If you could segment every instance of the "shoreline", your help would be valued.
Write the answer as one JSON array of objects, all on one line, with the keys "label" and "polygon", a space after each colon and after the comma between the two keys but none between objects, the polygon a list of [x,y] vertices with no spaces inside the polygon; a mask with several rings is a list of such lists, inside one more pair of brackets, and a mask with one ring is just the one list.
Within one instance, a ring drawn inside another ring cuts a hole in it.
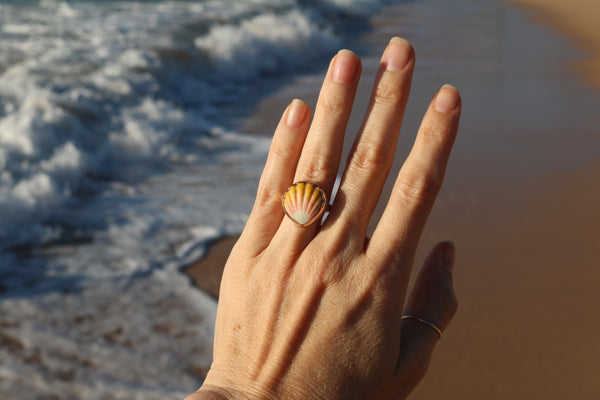
[{"label": "shoreline", "polygon": [[220,282],[224,267],[232,248],[238,240],[239,235],[233,235],[217,239],[207,244],[207,250],[205,255],[200,259],[187,266],[183,267],[181,271],[190,278],[194,286],[207,293],[217,301],[219,297],[219,292]]}]

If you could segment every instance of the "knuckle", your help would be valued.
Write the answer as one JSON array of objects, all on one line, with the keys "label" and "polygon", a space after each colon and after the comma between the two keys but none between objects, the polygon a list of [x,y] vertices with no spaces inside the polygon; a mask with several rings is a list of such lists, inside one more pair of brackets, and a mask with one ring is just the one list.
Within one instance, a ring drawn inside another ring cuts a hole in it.
[{"label": "knuckle", "polygon": [[333,172],[333,168],[330,161],[322,155],[316,155],[309,163],[301,172],[300,178],[316,183],[320,183],[326,180]]},{"label": "knuckle", "polygon": [[270,151],[271,155],[279,159],[284,159],[282,160],[290,159],[295,153],[294,149],[292,146],[280,144],[272,147]]},{"label": "knuckle", "polygon": [[360,172],[365,171],[369,172],[387,169],[390,162],[389,152],[374,143],[367,143],[363,142],[357,146],[352,155],[349,168],[355,169]]},{"label": "knuckle", "polygon": [[[458,309],[458,300],[455,291],[451,288],[449,293],[448,296],[446,304],[448,309],[449,319],[451,319],[456,313]],[[447,325],[449,322],[448,320]]]},{"label": "knuckle", "polygon": [[380,105],[385,106],[398,106],[402,104],[404,99],[403,92],[399,86],[393,84],[383,77],[381,82],[376,88],[373,97],[373,107],[376,107]]},{"label": "knuckle", "polygon": [[277,206],[281,203],[282,199],[282,193],[279,191],[271,187],[268,187],[260,189],[255,202],[255,211],[259,211],[265,209],[268,211]]},{"label": "knuckle", "polygon": [[333,285],[340,282],[344,278],[346,270],[344,261],[339,249],[341,242],[336,246],[329,246],[325,248],[320,248],[312,254],[307,265],[310,270],[310,274],[320,285],[327,286]]},{"label": "knuckle", "polygon": [[439,180],[434,174],[427,172],[415,174],[409,178],[400,180],[397,186],[397,192],[399,196],[410,201],[421,202],[429,202],[434,200],[437,194],[439,187]]},{"label": "knuckle", "polygon": [[320,102],[319,107],[321,114],[322,118],[328,121],[332,120],[336,120],[340,118],[344,115],[346,107],[346,99],[341,96],[327,96]]},{"label": "knuckle", "polygon": [[419,134],[416,139],[418,144],[421,146],[429,148],[432,147],[439,147],[440,145],[444,145],[447,141],[447,135],[444,134],[444,129],[437,124],[433,124],[433,125],[425,127]]},{"label": "knuckle", "polygon": [[344,270],[343,266],[338,262],[330,262],[329,264],[320,268],[317,272],[318,273],[317,278],[321,284],[325,287],[331,286],[341,282],[344,277]]}]

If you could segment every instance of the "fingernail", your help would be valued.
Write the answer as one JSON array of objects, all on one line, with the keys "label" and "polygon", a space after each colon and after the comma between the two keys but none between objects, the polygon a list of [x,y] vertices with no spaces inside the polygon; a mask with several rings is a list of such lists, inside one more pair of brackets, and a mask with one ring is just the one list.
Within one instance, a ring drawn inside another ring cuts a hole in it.
[{"label": "fingernail", "polygon": [[347,50],[340,50],[336,56],[334,62],[332,77],[333,81],[339,83],[349,83],[353,80],[356,73],[358,63],[357,63],[355,55],[351,51]]},{"label": "fingernail", "polygon": [[437,94],[435,101],[435,110],[442,113],[449,113],[455,110],[458,106],[459,102],[459,98],[457,90],[451,85],[447,84],[441,88]]},{"label": "fingernail", "polygon": [[449,242],[444,242],[444,246],[442,250],[442,261],[445,268],[447,268],[450,273],[452,273],[454,268],[455,258],[455,246],[453,242],[447,241]]},{"label": "fingernail", "polygon": [[381,61],[385,66],[388,71],[399,71],[404,69],[408,63],[411,57],[411,46],[407,40],[397,37],[393,37],[390,41],[382,57]]},{"label": "fingernail", "polygon": [[305,103],[298,99],[294,99],[289,106],[287,113],[285,122],[288,127],[292,128],[296,128],[300,127],[306,118],[307,110]]}]

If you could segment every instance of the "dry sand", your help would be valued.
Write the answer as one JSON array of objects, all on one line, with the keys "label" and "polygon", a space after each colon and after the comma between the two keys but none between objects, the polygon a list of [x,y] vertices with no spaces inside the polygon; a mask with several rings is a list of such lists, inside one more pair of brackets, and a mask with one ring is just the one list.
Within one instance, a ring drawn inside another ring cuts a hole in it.
[{"label": "dry sand", "polygon": [[576,0],[572,1],[556,0],[510,0],[515,3],[531,11],[532,18],[543,24],[548,24],[565,35],[574,39],[575,46],[587,54],[580,60],[574,63],[590,84],[600,87],[600,2],[596,0]]},{"label": "dry sand", "polygon": [[[452,172],[442,191],[423,236],[417,259],[419,264],[428,250],[439,240],[454,239],[458,249],[455,279],[460,304],[457,316],[440,343],[428,374],[411,399],[600,399],[600,344],[598,340],[600,299],[597,288],[600,284],[600,235],[598,231],[600,220],[600,154],[595,162],[575,166],[539,179],[500,177],[491,181],[460,180],[468,171],[459,153],[451,163]],[[570,34],[588,51],[598,50],[589,59],[592,63],[600,57],[600,25],[580,21],[590,21],[600,14],[600,2],[582,0],[567,2],[544,0],[518,0],[532,11],[540,10],[534,19],[557,28],[562,34]],[[186,271],[200,287],[216,296],[218,277],[235,238],[228,238],[212,247],[208,256]],[[291,98],[288,92],[268,100],[258,106],[258,113],[272,119],[271,128],[279,117],[272,110],[280,110],[282,98]],[[600,68],[583,67],[588,81],[600,83]],[[370,36],[367,43],[382,48],[388,38]],[[368,85],[363,85],[357,98],[367,98]],[[593,126],[587,134],[598,136],[600,128]],[[293,89],[309,86],[299,82]],[[568,132],[577,143],[576,134]],[[265,126],[254,126],[259,132]]]}]

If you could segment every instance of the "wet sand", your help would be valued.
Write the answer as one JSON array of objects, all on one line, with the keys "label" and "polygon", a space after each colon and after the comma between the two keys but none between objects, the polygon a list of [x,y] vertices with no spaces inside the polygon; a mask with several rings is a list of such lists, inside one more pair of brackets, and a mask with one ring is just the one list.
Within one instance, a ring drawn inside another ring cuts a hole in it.
[{"label": "wet sand", "polygon": [[[538,117],[550,122],[535,124],[535,116],[524,113],[522,121],[510,105],[494,114],[481,115],[485,108],[477,109],[477,88],[470,86],[470,76],[450,80],[463,92],[464,116],[445,184],[423,236],[415,265],[420,264],[427,252],[436,242],[451,239],[457,244],[456,287],[459,299],[459,312],[440,343],[428,374],[411,399],[597,399],[600,395],[600,382],[597,378],[600,355],[598,310],[600,303],[597,287],[600,282],[599,210],[600,198],[600,123],[582,99],[595,96],[576,77],[568,75],[562,89],[555,89],[563,101],[557,111],[549,108],[552,103],[542,104],[548,113]],[[250,134],[271,131],[285,105],[292,97],[300,97],[314,105],[314,91],[321,77],[301,77],[280,92],[257,105],[256,116],[245,128]],[[591,1],[564,2],[544,1],[545,11],[534,15],[536,0],[518,0],[527,5],[527,17],[577,38],[579,34],[560,23],[561,17],[577,12],[588,14]],[[209,255],[186,271],[200,287],[217,297],[215,282],[235,238],[229,238],[212,246]],[[407,4],[375,18],[373,22],[379,29],[363,37],[359,51],[371,48],[382,49],[392,34],[403,34],[395,24],[411,13],[411,5]],[[429,97],[443,82],[428,83],[430,76],[415,74],[416,99],[408,109],[419,117],[405,122],[409,132],[413,130]],[[357,110],[364,109],[377,61],[372,55],[365,54],[364,76],[359,89]],[[399,161],[411,143],[411,134],[405,134],[399,145]],[[428,38],[408,38],[416,45],[417,57],[428,58],[427,50],[421,52],[417,43]],[[558,65],[556,73],[561,76],[571,69]],[[360,116],[354,116],[350,128],[359,126]],[[503,75],[502,84],[509,86],[512,82]],[[526,90],[522,89],[513,96],[527,96]],[[600,80],[600,67],[595,78]],[[458,72],[450,70],[448,77]]]}]

